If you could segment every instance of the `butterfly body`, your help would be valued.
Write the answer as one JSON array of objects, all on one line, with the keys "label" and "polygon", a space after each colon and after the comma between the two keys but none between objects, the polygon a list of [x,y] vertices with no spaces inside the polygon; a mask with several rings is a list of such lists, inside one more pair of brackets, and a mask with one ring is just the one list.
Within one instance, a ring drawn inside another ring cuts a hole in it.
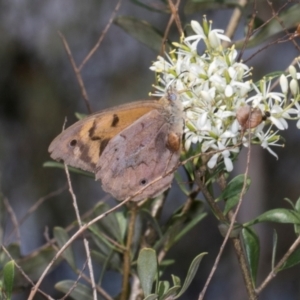
[{"label": "butterfly body", "polygon": [[[157,101],[139,101],[104,110],[89,116],[75,123],[64,131],[50,144],[49,149],[52,158],[56,160],[62,160],[68,165],[76,167],[95,173],[96,179],[101,181],[103,189],[119,200],[123,200],[128,197],[133,197],[132,201],[136,201],[155,196],[168,188],[172,181],[175,168],[179,161],[184,118],[181,103],[178,98],[164,97]],[[164,176],[148,186],[147,185],[160,176]]]}]

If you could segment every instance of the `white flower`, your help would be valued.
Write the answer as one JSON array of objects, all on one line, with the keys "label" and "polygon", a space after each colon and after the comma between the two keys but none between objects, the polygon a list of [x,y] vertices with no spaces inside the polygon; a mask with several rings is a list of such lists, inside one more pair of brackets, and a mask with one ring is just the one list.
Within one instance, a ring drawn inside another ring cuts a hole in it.
[{"label": "white flower", "polygon": [[[232,160],[241,149],[237,146],[242,137],[243,146],[248,146],[249,143],[259,144],[277,158],[277,154],[270,147],[280,146],[280,139],[279,130],[284,130],[288,128],[287,120],[297,120],[297,126],[300,130],[300,97],[297,79],[300,79],[300,74],[295,67],[289,67],[289,75],[282,74],[279,79],[281,92],[275,92],[271,90],[272,84],[272,78],[264,78],[256,85],[251,82],[251,68],[244,63],[235,61],[238,56],[234,45],[227,49],[222,48],[221,40],[230,41],[220,29],[212,29],[212,24],[204,18],[202,27],[197,21],[191,21],[191,26],[195,34],[184,38],[181,43],[172,43],[176,47],[166,59],[159,57],[150,68],[158,74],[158,82],[154,95],[160,97],[167,94],[170,89],[175,89],[178,93],[182,102],[186,115],[184,134],[184,148],[191,151],[198,149],[209,155],[207,164],[207,168],[214,168],[219,162],[224,164],[224,168],[229,173],[233,168]],[[242,128],[237,119],[237,109],[246,105],[250,106],[249,115],[243,116],[245,124],[250,122],[255,125],[250,128]],[[206,48],[203,54],[198,54],[197,47],[201,40]],[[251,120],[251,111],[261,111],[261,113],[252,116],[256,120]],[[294,95],[292,99],[287,99],[290,94]],[[272,133],[275,125],[278,131]],[[191,147],[197,143],[198,147]],[[248,96],[251,91],[252,95]]]},{"label": "white flower", "polygon": [[288,91],[288,82],[287,78],[283,73],[280,77],[280,84],[282,92],[282,93],[286,94]]}]

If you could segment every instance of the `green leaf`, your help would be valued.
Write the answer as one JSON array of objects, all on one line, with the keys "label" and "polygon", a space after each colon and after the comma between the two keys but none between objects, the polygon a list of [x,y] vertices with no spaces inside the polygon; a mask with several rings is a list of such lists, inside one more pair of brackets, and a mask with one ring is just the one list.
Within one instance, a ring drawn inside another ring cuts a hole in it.
[{"label": "green leaf", "polygon": [[163,236],[163,234],[159,224],[157,220],[157,219],[152,216],[150,211],[147,209],[144,208],[140,210],[140,214],[141,214],[143,220],[147,223],[156,231],[156,233],[159,237],[159,238]]},{"label": "green leaf", "polygon": [[296,202],[294,209],[295,207],[295,211],[296,209],[299,213],[300,211],[300,196]]},{"label": "green leaf", "polygon": [[[44,248],[44,247],[39,250],[32,253],[32,254],[25,257],[17,261],[17,262],[26,274],[30,277],[32,281],[37,281],[55,255],[56,253],[52,246],[48,246]],[[16,272],[16,278],[18,282],[17,286],[24,284],[26,285],[28,282],[24,279],[23,275],[18,272]],[[50,269],[50,271],[52,270],[61,262],[62,258],[60,258],[62,257],[58,258]]]},{"label": "green leaf", "polygon": [[[239,174],[241,175],[238,175],[229,182],[227,186],[221,194],[216,200],[216,202],[217,202],[223,199],[228,200],[233,197],[240,196],[241,193],[244,185],[245,178],[244,174]],[[244,193],[247,191],[251,183],[251,180],[248,176],[246,180],[246,185]]]},{"label": "green leaf", "polygon": [[61,281],[56,284],[55,283],[55,288],[60,291],[64,293],[68,293],[72,288],[72,290],[70,294],[71,297],[76,300],[91,300],[93,299],[92,294],[92,289],[87,286],[82,284],[75,281],[69,280],[63,280],[65,281]]},{"label": "green leaf", "polygon": [[[69,238],[69,236],[67,232],[64,228],[59,227],[55,227],[53,231],[54,237],[59,247],[60,248],[61,248],[68,242]],[[72,245],[70,245],[62,254],[63,256],[66,260],[73,270],[76,270],[76,266],[74,254],[72,249]]]},{"label": "green leaf", "polygon": [[[244,174],[240,174],[234,178],[229,182],[227,186],[221,194],[216,200],[217,202],[221,200],[222,199],[226,200],[224,211],[225,216],[236,204],[237,204],[241,196],[242,191],[244,186],[245,177]],[[244,195],[248,189],[251,183],[251,181],[249,177],[248,177],[246,181],[246,185],[244,191]]]},{"label": "green leaf", "polygon": [[183,205],[176,210],[172,215],[167,222],[165,226],[166,230],[164,234],[155,244],[154,248],[157,249],[166,241],[168,242],[164,246],[166,250],[173,246],[177,242],[193,228],[197,224],[205,217],[207,213],[203,213],[204,208],[203,201],[195,200],[190,208],[187,213],[184,209],[185,206]]},{"label": "green leaf", "polygon": [[[300,8],[300,4],[296,4],[287,9],[281,11],[278,16],[265,24],[257,34],[252,36],[247,42],[247,48],[253,47],[258,45],[265,41],[276,34],[286,31],[297,26],[299,22]],[[245,39],[235,42],[236,48],[240,48],[245,43]],[[284,24],[284,26],[281,25]]]},{"label": "green leaf", "polygon": [[117,212],[116,211],[115,216],[119,225],[119,227],[121,235],[121,241],[123,241],[125,237],[127,226],[127,219],[124,214],[123,212]]},{"label": "green leaf", "polygon": [[[92,173],[85,171],[72,167],[68,166],[68,169],[70,172],[82,175],[93,178],[95,178],[95,175]],[[48,161],[43,164],[43,167],[47,167],[63,169],[64,171],[64,164],[62,163],[57,162],[53,161]]]},{"label": "green leaf", "polygon": [[177,242],[184,236],[193,228],[203,219],[207,216],[207,212],[196,215],[193,219],[192,219],[188,222],[184,224],[186,224],[183,228],[175,237],[173,241],[173,245]]},{"label": "green leaf", "polygon": [[286,198],[283,199],[288,202],[292,207],[294,209],[295,209],[295,205],[294,204],[290,199]]},{"label": "green leaf", "polygon": [[116,246],[109,240],[107,238],[99,228],[97,225],[98,224],[91,224],[93,225],[89,226],[88,230],[92,232],[91,236],[97,247],[99,251],[101,251],[105,256],[109,255],[109,254],[113,248],[114,249],[117,250]]},{"label": "green leaf", "polygon": [[[300,213],[300,198],[299,196],[298,201],[297,199],[295,206],[294,204],[294,209],[298,212]],[[294,230],[297,236],[299,236],[300,234],[300,225],[294,225]]]},{"label": "green leaf", "polygon": [[158,286],[158,295],[160,296],[160,300],[161,300],[161,296],[163,296],[168,290],[170,286],[170,283],[167,281],[159,281]]},{"label": "green leaf", "polygon": [[181,281],[179,277],[172,274],[171,276],[172,278],[173,286],[181,286]]},{"label": "green leaf", "polygon": [[250,270],[251,277],[253,286],[255,287],[256,283],[257,273],[259,260],[260,248],[259,240],[255,232],[250,228],[244,228],[242,231],[242,235],[247,258]]},{"label": "green leaf", "polygon": [[161,46],[162,46],[163,34],[160,32],[150,24],[145,21],[137,19],[133,17],[125,16],[120,16],[114,19],[114,23],[119,26],[129,34],[136,39],[155,51],[156,52],[160,52]]},{"label": "green leaf", "polygon": [[160,267],[166,267],[174,264],[175,262],[176,264],[176,260],[172,259],[164,259],[164,260],[160,262]]},{"label": "green leaf", "polygon": [[274,269],[276,256],[277,244],[278,238],[277,233],[274,229],[273,235],[273,239],[272,254],[272,260],[271,262],[272,270]]},{"label": "green leaf", "polygon": [[242,225],[245,227],[247,227],[257,223],[266,222],[287,223],[296,224],[300,224],[300,213],[293,210],[287,209],[280,208],[276,209],[270,210],[264,213],[252,220]]},{"label": "green leaf", "polygon": [[177,183],[182,192],[187,196],[190,194],[190,190],[187,186],[187,185],[183,179],[182,178],[180,173],[179,172],[175,172],[174,176]]},{"label": "green leaf", "polygon": [[186,290],[189,286],[195,275],[198,269],[200,263],[204,255],[208,254],[206,253],[202,253],[195,257],[190,266],[185,280],[181,290],[180,291],[174,299],[176,299],[180,297]]},{"label": "green leaf", "polygon": [[94,260],[101,265],[106,269],[107,268],[118,271],[121,271],[121,261],[117,253],[112,250],[111,251],[110,253],[106,254],[104,254],[98,251],[92,250],[91,252],[91,256],[93,259]]},{"label": "green leaf", "polygon": [[151,292],[154,280],[158,273],[158,269],[157,258],[155,250],[148,248],[143,248],[139,253],[138,259],[137,262],[137,270],[138,274],[141,284],[142,289],[144,293],[145,297],[149,296]]},{"label": "green leaf", "polygon": [[13,287],[14,278],[15,274],[14,269],[14,262],[15,261],[11,260],[4,265],[3,270],[3,287],[5,291],[6,297],[8,300],[11,299]]},{"label": "green leaf", "polygon": [[[138,212],[136,216],[134,227],[134,228],[131,246],[131,253],[132,257],[136,257],[136,254],[140,249],[141,236],[143,235],[144,223],[140,213]],[[133,212],[129,211],[130,214],[135,212]],[[130,219],[130,217],[127,218]]]},{"label": "green leaf", "polygon": [[[242,227],[242,225],[238,223],[235,223],[229,235],[230,238],[238,238],[239,235],[241,231]],[[223,222],[218,225],[218,228],[222,236],[225,237],[227,234],[228,230],[230,226],[231,225]]]},{"label": "green leaf", "polygon": [[[109,235],[115,239],[120,243],[123,243],[123,235],[120,228],[120,224],[124,224],[123,223],[119,223],[119,219],[117,218],[115,213],[111,213],[107,215],[96,224],[96,225],[104,234]],[[110,209],[109,205],[105,203],[101,202],[95,206],[94,211],[94,216],[98,216],[104,213]]]},{"label": "green leaf", "polygon": [[174,286],[172,287],[159,299],[162,300],[175,299],[178,292],[179,289],[180,291],[181,286]]},{"label": "green leaf", "polygon": [[239,201],[240,197],[240,193],[239,195],[234,196],[230,198],[226,201],[224,211],[224,215],[227,215],[228,212],[236,206]]},{"label": "green leaf", "polygon": [[75,112],[75,115],[78,120],[85,119],[83,118],[87,117],[87,114],[86,114]]},{"label": "green leaf", "polygon": [[279,270],[279,271],[290,268],[300,263],[300,248],[298,248],[290,255],[286,261]]}]

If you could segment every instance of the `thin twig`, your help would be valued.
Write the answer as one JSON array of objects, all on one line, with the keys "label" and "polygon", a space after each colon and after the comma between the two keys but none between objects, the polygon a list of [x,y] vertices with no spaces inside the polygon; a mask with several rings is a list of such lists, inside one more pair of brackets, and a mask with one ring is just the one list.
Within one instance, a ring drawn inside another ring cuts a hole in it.
[{"label": "thin twig", "polygon": [[78,69],[68,44],[65,38],[61,32],[59,30],[58,33],[61,38],[66,51],[72,66],[75,73],[75,75],[79,84],[83,98],[87,107],[89,114],[93,113],[92,112],[92,109],[90,104],[87,92],[85,88],[83,80],[79,69]]},{"label": "thin twig", "polygon": [[293,252],[297,249],[300,244],[300,235],[284,255],[280,261],[279,261],[275,267],[269,274],[263,282],[256,290],[257,294],[259,294],[267,285],[277,274],[277,273],[282,266],[287,260]]},{"label": "thin twig", "polygon": [[[85,237],[83,238],[84,244],[84,245],[87,257],[87,261],[91,282],[91,284],[93,292],[93,300],[97,300],[97,291],[95,287],[96,285],[95,283],[93,269],[91,260],[89,244],[88,245],[88,241]],[[69,191],[71,195],[73,201],[73,205],[75,210],[77,220],[80,228],[82,227],[82,223],[78,207],[77,202],[76,196],[73,190],[69,172],[68,168],[66,164],[64,164],[68,183],[69,187]]]},{"label": "thin twig", "polygon": [[[20,227],[25,221],[33,212],[37,210],[39,206],[45,202],[47,200],[62,193],[67,187],[67,185],[64,186],[55,191],[51,192],[45,196],[42,197],[37,200],[27,211],[24,216],[20,219],[19,224]],[[18,228],[14,228],[9,234],[7,237],[5,242],[8,244],[11,237],[17,229]]]},{"label": "thin twig", "polygon": [[84,59],[77,70],[81,71],[84,66],[87,62],[94,54],[100,46],[104,38],[112,23],[114,18],[118,11],[121,5],[122,0],[119,0],[113,11],[109,20],[105,28],[101,34],[96,44],[95,45]]},{"label": "thin twig", "polygon": [[251,18],[248,24],[248,28],[244,43],[243,44],[239,54],[237,58],[237,61],[240,61],[246,48],[248,42],[253,33],[254,20],[255,20],[257,14],[257,10],[256,6],[257,6],[256,0],[254,0],[253,7],[252,11],[253,11]]},{"label": "thin twig", "polygon": [[77,286],[79,281],[82,277],[82,275],[85,269],[87,264],[87,260],[86,260],[82,268],[78,274],[78,276],[76,280],[72,286],[69,290],[60,300],[63,300],[67,298]]},{"label": "thin twig", "polygon": [[174,5],[172,1],[173,0],[168,0],[168,3],[171,11],[171,15],[165,30],[164,33],[161,46],[160,54],[163,55],[165,51],[164,46],[165,48],[165,42],[167,39],[171,26],[175,20],[179,33],[182,37],[183,33],[183,30],[181,25],[180,20],[178,16],[178,9],[180,2],[180,0],[177,0],[176,4]]},{"label": "thin twig", "polygon": [[7,211],[11,218],[13,225],[14,225],[13,228],[12,232],[15,232],[16,230],[16,235],[17,241],[20,245],[21,243],[21,239],[20,228],[20,224],[19,224],[16,216],[15,213],[8,200],[5,196],[3,200],[3,201]]},{"label": "thin twig", "polygon": [[33,287],[30,294],[28,298],[28,300],[33,300],[38,288],[52,266],[55,262],[61,255],[73,242],[73,241],[92,225],[94,224],[116,210],[124,205],[128,202],[133,198],[140,194],[146,189],[153,184],[159,181],[166,176],[174,172],[175,168],[160,176],[150,182],[130,197],[128,197],[124,200],[110,209],[95,218],[87,223],[83,224],[78,230],[78,231],[73,234],[70,238],[60,249],[55,255],[51,261],[47,266],[37,282]]},{"label": "thin twig", "polygon": [[[223,252],[226,244],[233,229],[236,218],[242,203],[243,197],[247,187],[247,176],[249,172],[251,145],[249,141],[249,147],[247,155],[247,163],[245,173],[245,177],[243,185],[238,204],[234,213],[230,220],[231,222],[218,254],[215,260],[215,262],[208,277],[204,286],[199,296],[198,300],[202,300],[203,299],[209,284],[216,270]],[[239,258],[239,262],[243,262],[240,265],[243,271],[243,275],[245,280],[247,290],[249,298],[251,300],[257,299],[257,296],[253,287],[251,283],[251,278],[247,266],[244,262],[246,260],[240,260],[242,255],[243,259],[244,255],[240,243],[237,243],[237,239],[234,239],[235,248]],[[248,285],[250,281],[251,286]],[[250,140],[250,135],[249,138]]]}]

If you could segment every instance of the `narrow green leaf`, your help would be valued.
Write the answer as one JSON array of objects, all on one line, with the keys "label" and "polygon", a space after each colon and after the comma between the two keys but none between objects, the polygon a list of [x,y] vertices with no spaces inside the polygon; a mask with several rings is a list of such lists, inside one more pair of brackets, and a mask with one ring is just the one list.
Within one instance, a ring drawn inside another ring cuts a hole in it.
[{"label": "narrow green leaf", "polygon": [[250,270],[251,277],[253,286],[255,287],[256,283],[257,273],[259,260],[260,250],[260,245],[259,240],[255,232],[250,228],[244,228],[242,231],[242,235],[247,258]]},{"label": "narrow green leaf", "polygon": [[[229,235],[230,238],[238,238],[239,235],[242,229],[242,225],[238,223],[235,223]],[[228,234],[227,233],[230,226],[230,224],[224,223],[220,223],[218,226],[218,228],[222,236],[224,237]]]},{"label": "narrow green leaf", "polygon": [[13,287],[14,278],[15,274],[14,269],[14,262],[15,261],[11,260],[4,265],[3,270],[3,287],[5,291],[7,299],[11,299]]},{"label": "narrow green leaf", "polygon": [[85,119],[83,118],[87,117],[87,114],[86,114],[75,112],[75,115],[78,120]]},{"label": "narrow green leaf", "polygon": [[163,234],[159,224],[157,220],[157,219],[152,216],[150,211],[147,209],[142,208],[140,212],[144,221],[145,221],[155,230],[157,235],[160,237],[162,237]]},{"label": "narrow green leaf", "polygon": [[179,290],[180,290],[181,286],[174,286],[170,288],[160,299],[160,300],[164,300],[175,299]]},{"label": "narrow green leaf", "polygon": [[91,252],[91,256],[95,262],[96,262],[103,266],[103,268],[110,269],[118,271],[121,271],[121,262],[120,258],[115,251],[114,253],[112,249],[111,251],[112,252],[105,255],[102,253],[98,251],[92,250]]},{"label": "narrow green leaf", "polygon": [[[241,193],[244,185],[245,178],[244,174],[239,174],[241,175],[238,175],[229,182],[227,186],[221,194],[216,200],[216,202],[220,201],[220,200],[224,199],[228,201],[230,198],[240,196]],[[244,192],[246,192],[248,189],[251,183],[251,179],[248,177],[246,180],[246,187]]]},{"label": "narrow green leaf", "polygon": [[295,208],[295,206],[293,202],[288,198],[284,198],[284,200],[288,202],[291,206],[294,210]]},{"label": "narrow green leaf", "polygon": [[177,242],[184,236],[193,228],[203,219],[207,216],[207,212],[199,214],[198,215],[187,223],[186,224],[182,230],[178,233],[174,239],[174,245]]},{"label": "narrow green leaf", "polygon": [[158,286],[158,290],[157,294],[159,295],[160,300],[161,300],[161,297],[167,292],[170,287],[170,283],[167,281],[159,281]]},{"label": "narrow green leaf", "polygon": [[[300,198],[299,196],[298,201],[297,199],[295,206],[294,204],[294,209],[298,212],[300,213]],[[298,237],[300,234],[300,225],[296,225],[295,223],[294,228],[295,233]]]},{"label": "narrow green leaf", "polygon": [[297,249],[289,256],[287,260],[282,266],[280,269],[280,271],[286,269],[290,268],[300,263],[300,248]]},{"label": "narrow green leaf", "polygon": [[240,193],[239,195],[234,196],[230,198],[226,201],[224,211],[224,215],[227,215],[229,211],[235,207],[239,201],[240,197]]},{"label": "narrow green leaf", "polygon": [[300,196],[296,202],[295,206],[295,210],[298,210],[296,211],[300,212]]},{"label": "narrow green leaf", "polygon": [[138,274],[144,294],[147,298],[151,293],[152,288],[154,280],[158,273],[158,267],[157,258],[155,250],[148,248],[143,248],[140,252],[138,257],[137,264],[137,270]]},{"label": "narrow green leaf", "polygon": [[270,210],[264,213],[252,220],[242,225],[245,227],[247,227],[257,223],[266,222],[287,223],[296,224],[300,225],[300,213],[296,211],[288,209],[279,208],[277,209]]},{"label": "narrow green leaf", "polygon": [[123,241],[125,237],[127,226],[127,221],[128,221],[123,212],[117,212],[116,211],[115,216],[118,222],[121,235],[121,240]]},{"label": "narrow green leaf", "polygon": [[[68,166],[68,169],[70,172],[82,175],[93,178],[95,178],[95,175],[92,173],[85,171],[72,167]],[[64,164],[62,163],[57,162],[53,161],[48,161],[43,164],[43,167],[47,167],[63,169],[64,171]]]},{"label": "narrow green leaf", "polygon": [[120,16],[114,19],[114,23],[119,26],[129,34],[136,39],[146,45],[157,53],[160,51],[162,43],[163,35],[161,32],[145,21],[137,19],[133,17],[127,16]]},{"label": "narrow green leaf", "polygon": [[208,254],[206,253],[202,253],[195,257],[190,266],[185,280],[183,285],[180,291],[174,299],[176,299],[180,297],[186,290],[189,286],[195,275],[198,269],[200,263],[204,255]]},{"label": "narrow green leaf", "polygon": [[[55,227],[53,231],[54,237],[59,247],[60,248],[61,248],[68,242],[69,238],[69,236],[67,232],[64,228],[59,227]],[[76,266],[75,259],[72,247],[72,245],[70,245],[64,252],[62,255],[66,260],[73,270],[76,270]]]},{"label": "narrow green leaf", "polygon": [[[123,243],[123,238],[122,240],[123,234],[121,233],[120,224],[118,218],[117,218],[115,213],[111,213],[107,215],[96,224],[96,225],[104,234],[109,235],[120,243]],[[98,216],[104,213],[110,209],[109,205],[103,202],[100,202],[95,206],[94,211],[94,216]]]},{"label": "narrow green leaf", "polygon": [[[38,251],[35,252],[30,255],[18,260],[18,263],[22,269],[33,281],[37,281],[40,277],[43,272],[55,255],[56,253],[52,246],[48,246],[44,248],[43,248]],[[16,274],[16,278],[18,281],[17,286],[28,283],[24,278],[23,275],[18,272]],[[50,269],[51,270],[52,270],[61,262],[62,258],[60,258],[62,257],[58,258]]]},{"label": "narrow green leaf", "polygon": [[187,196],[190,194],[190,190],[185,182],[182,178],[181,174],[179,172],[175,172],[174,176],[177,183],[182,192]]},{"label": "narrow green leaf", "polygon": [[167,250],[177,242],[186,234],[198,223],[206,216],[206,213],[203,213],[204,208],[203,201],[195,200],[192,205],[189,211],[187,212],[184,211],[184,205],[178,208],[171,216],[167,222],[165,226],[167,229],[162,237],[156,243],[154,247],[156,250],[159,246],[167,241],[167,244],[163,245]]},{"label": "narrow green leaf", "polygon": [[96,224],[91,224],[93,225],[89,226],[88,230],[92,232],[92,234],[91,236],[95,243],[98,248],[98,250],[102,252],[103,254],[108,255],[108,253],[110,253],[112,249],[116,249],[117,250],[116,246],[109,240],[107,238],[99,228]]},{"label": "narrow green leaf", "polygon": [[181,286],[181,281],[179,277],[172,274],[171,276],[172,278],[173,286]]},{"label": "narrow green leaf", "polygon": [[132,238],[131,249],[131,253],[132,257],[136,257],[137,251],[141,250],[140,249],[141,235],[143,235],[144,223],[140,213],[138,212],[136,216],[136,218],[134,226],[134,233]]},{"label": "narrow green leaf", "polygon": [[275,265],[276,255],[277,246],[278,238],[277,233],[274,229],[273,235],[273,239],[272,254],[271,269],[273,270]]},{"label": "narrow green leaf", "polygon": [[68,293],[72,288],[72,290],[70,294],[71,297],[76,300],[91,300],[93,299],[92,294],[92,289],[87,286],[77,282],[70,280],[63,280],[65,281],[61,281],[56,284],[55,283],[55,288],[60,291],[64,293]]}]

